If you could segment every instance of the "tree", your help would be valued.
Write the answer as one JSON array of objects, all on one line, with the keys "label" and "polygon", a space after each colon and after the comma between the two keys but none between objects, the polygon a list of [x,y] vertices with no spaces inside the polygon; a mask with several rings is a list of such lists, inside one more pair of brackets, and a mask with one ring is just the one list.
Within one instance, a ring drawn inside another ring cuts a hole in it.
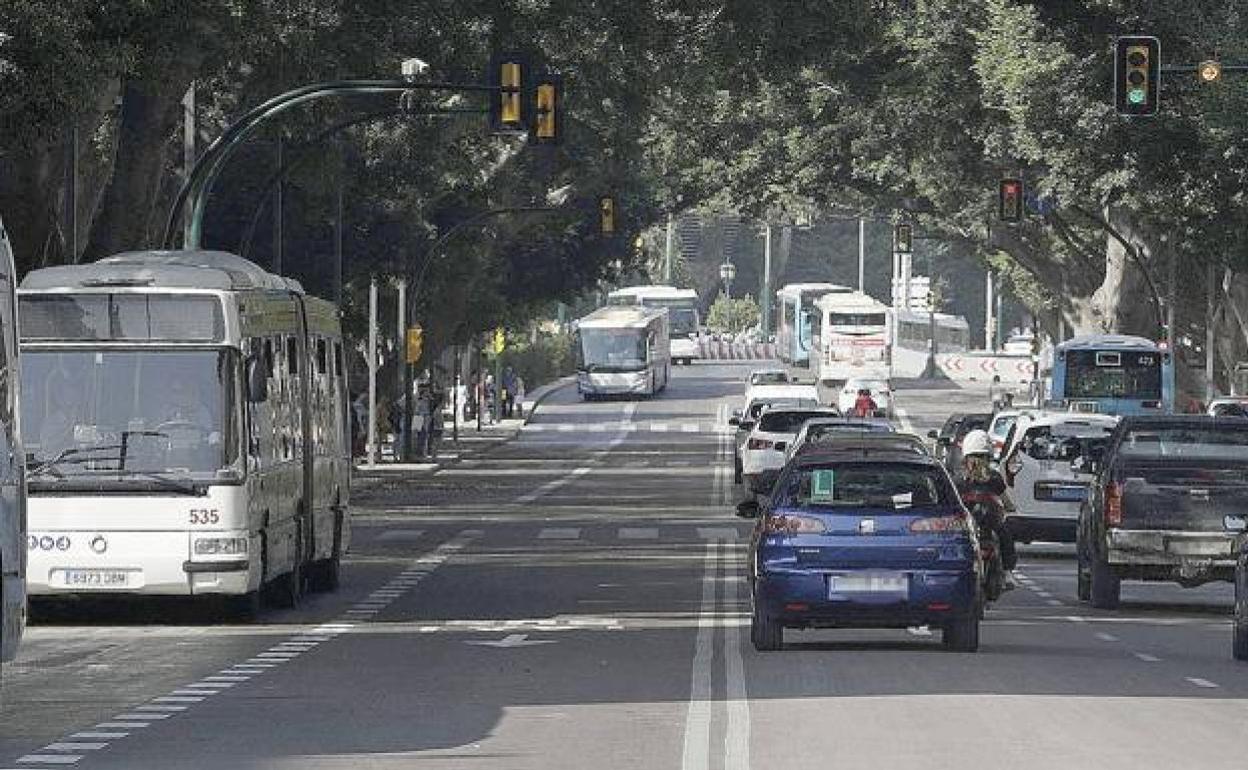
[{"label": "tree", "polygon": [[714,331],[737,334],[758,325],[761,316],[757,304],[751,294],[732,299],[722,292],[711,306],[707,318],[707,326]]}]

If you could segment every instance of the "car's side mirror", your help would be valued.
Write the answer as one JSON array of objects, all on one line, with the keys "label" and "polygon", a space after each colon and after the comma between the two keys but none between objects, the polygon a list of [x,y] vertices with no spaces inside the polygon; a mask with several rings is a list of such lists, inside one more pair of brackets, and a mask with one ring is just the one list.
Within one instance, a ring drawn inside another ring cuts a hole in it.
[{"label": "car's side mirror", "polygon": [[267,400],[268,396],[267,381],[268,383],[267,373],[261,365],[261,358],[253,356],[246,360],[246,380],[248,400],[252,403],[261,403]]},{"label": "car's side mirror", "polygon": [[743,518],[758,518],[761,511],[761,505],[755,500],[751,499],[740,502],[736,507],[736,516]]},{"label": "car's side mirror", "polygon": [[736,416],[732,416],[728,421],[730,426],[740,426],[741,422],[740,418]]},{"label": "car's side mirror", "polygon": [[755,423],[754,421],[742,421],[738,423],[740,429],[746,431],[751,431],[754,429]]},{"label": "car's side mirror", "polygon": [[1224,517],[1223,523],[1225,531],[1240,533],[1248,532],[1248,517],[1243,515],[1229,514]]}]

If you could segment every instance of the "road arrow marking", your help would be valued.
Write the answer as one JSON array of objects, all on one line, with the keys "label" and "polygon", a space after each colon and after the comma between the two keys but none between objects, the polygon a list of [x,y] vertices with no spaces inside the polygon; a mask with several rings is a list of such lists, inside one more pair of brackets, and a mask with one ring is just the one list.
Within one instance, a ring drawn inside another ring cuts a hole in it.
[{"label": "road arrow marking", "polygon": [[509,634],[501,640],[469,640],[467,644],[500,648],[512,648],[547,644],[554,643],[554,640],[529,640],[527,634]]}]

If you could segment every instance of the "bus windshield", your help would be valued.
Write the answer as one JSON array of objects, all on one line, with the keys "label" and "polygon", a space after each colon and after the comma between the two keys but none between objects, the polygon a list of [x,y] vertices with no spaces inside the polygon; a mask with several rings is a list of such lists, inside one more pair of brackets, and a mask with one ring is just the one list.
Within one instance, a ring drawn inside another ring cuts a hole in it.
[{"label": "bus windshield", "polygon": [[32,471],[45,480],[91,477],[113,478],[159,474],[214,478],[220,470],[233,466],[239,457],[239,433],[235,416],[235,352],[223,350],[49,350],[24,349],[21,364],[23,395],[21,413]]},{"label": "bus windshield", "polygon": [[579,334],[579,342],[575,349],[578,355],[578,368],[585,371],[596,372],[627,372],[644,370],[647,363],[647,336],[645,330],[635,329],[580,329]]},{"label": "bus windshield", "polygon": [[1121,351],[1073,350],[1066,354],[1065,399],[1090,398],[1112,398],[1154,400],[1161,399],[1162,382],[1161,357],[1158,353],[1147,351]]},{"label": "bus windshield", "polygon": [[692,308],[685,308],[669,307],[670,334],[674,337],[696,334],[698,330],[698,318],[696,310]]}]

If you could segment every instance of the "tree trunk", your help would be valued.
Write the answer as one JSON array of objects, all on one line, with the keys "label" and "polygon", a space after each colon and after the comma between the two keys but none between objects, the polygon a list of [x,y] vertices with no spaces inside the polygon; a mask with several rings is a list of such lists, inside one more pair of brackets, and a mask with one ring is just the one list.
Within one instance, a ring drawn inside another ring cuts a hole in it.
[{"label": "tree trunk", "polygon": [[5,226],[12,245],[19,275],[42,264],[46,245],[57,262],[63,250],[64,239],[59,231],[60,194],[63,188],[64,152],[62,137],[55,134],[45,142],[7,155],[0,154],[0,209],[3,213]]}]

